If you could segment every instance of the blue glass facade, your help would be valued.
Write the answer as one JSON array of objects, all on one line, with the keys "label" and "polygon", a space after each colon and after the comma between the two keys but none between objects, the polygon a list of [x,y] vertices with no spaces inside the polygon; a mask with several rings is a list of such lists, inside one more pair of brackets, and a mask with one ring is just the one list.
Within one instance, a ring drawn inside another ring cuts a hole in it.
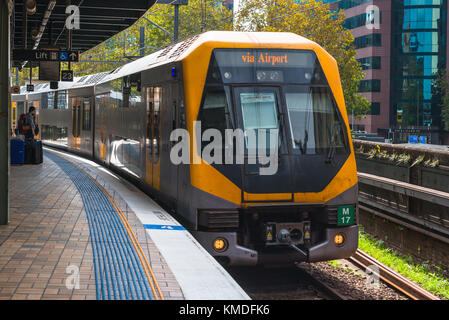
[{"label": "blue glass facade", "polygon": [[[390,108],[390,125],[417,126],[440,126],[440,99],[433,86],[433,82],[439,69],[446,69],[446,49],[447,35],[446,31],[447,21],[447,0],[392,0],[392,14],[391,25],[392,31],[391,40],[391,73]],[[402,114],[402,122],[397,123],[397,113]]]}]

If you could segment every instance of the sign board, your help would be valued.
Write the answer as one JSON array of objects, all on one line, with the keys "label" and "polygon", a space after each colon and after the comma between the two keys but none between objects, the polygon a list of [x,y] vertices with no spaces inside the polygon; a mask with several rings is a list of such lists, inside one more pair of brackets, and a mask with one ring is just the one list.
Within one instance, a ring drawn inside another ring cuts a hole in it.
[{"label": "sign board", "polygon": [[73,70],[62,70],[61,73],[61,81],[73,82]]},{"label": "sign board", "polygon": [[48,61],[69,62],[79,62],[79,51],[63,50],[29,50],[17,49],[13,51],[13,60],[18,61]]},{"label": "sign board", "polygon": [[58,88],[58,82],[56,81],[51,81],[50,84],[50,89],[55,90],[59,89]]},{"label": "sign board", "polygon": [[33,92],[34,90],[34,85],[32,84],[28,84],[27,87],[27,91],[29,92]]},{"label": "sign board", "polygon": [[393,132],[396,133],[406,133],[415,134],[419,134],[421,130],[419,129],[412,129],[405,128],[401,129],[393,129]]},{"label": "sign board", "polygon": [[409,143],[418,143],[418,136],[410,135],[409,138]]},{"label": "sign board", "polygon": [[337,212],[337,225],[340,226],[344,226],[353,225],[354,223],[354,206],[339,206]]},{"label": "sign board", "polygon": [[20,86],[13,86],[12,89],[12,94],[20,94]]},{"label": "sign board", "polygon": [[423,144],[427,144],[427,136],[420,136],[419,139],[419,143]]},{"label": "sign board", "polygon": [[59,81],[60,79],[60,63],[58,62],[54,62],[50,61],[50,62],[46,61],[42,61],[40,62],[39,71],[39,80],[48,81]]}]

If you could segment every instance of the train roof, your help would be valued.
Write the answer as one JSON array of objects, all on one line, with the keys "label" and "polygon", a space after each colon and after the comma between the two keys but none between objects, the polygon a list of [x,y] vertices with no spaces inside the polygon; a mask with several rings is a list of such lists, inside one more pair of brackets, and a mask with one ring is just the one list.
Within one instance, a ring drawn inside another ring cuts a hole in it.
[{"label": "train roof", "polygon": [[[100,73],[79,77],[75,77],[73,82],[59,82],[59,88],[56,90],[49,89],[49,83],[36,85],[34,92],[29,94],[70,89],[93,86],[104,83],[169,63],[182,60],[188,56],[200,46],[207,45],[219,48],[269,48],[298,49],[298,47],[308,49],[321,48],[318,44],[294,33],[282,32],[248,32],[226,31],[209,31],[173,45],[119,67],[109,72]],[[21,87],[21,94],[27,93],[25,87]]]}]

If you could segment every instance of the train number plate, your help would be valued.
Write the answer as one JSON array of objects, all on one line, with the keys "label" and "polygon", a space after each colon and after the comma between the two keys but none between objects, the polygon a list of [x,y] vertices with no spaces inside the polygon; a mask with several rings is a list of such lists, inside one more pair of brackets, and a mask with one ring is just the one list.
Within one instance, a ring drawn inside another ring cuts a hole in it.
[{"label": "train number plate", "polygon": [[338,218],[337,222],[338,226],[344,226],[353,225],[354,223],[354,206],[341,206],[339,207],[338,208]]}]

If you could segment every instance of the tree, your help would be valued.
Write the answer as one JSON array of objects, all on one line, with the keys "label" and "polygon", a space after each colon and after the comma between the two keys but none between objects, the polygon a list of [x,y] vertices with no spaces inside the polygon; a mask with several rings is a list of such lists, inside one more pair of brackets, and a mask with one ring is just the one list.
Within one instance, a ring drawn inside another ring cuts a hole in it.
[{"label": "tree", "polygon": [[439,105],[441,108],[441,121],[443,125],[445,131],[449,131],[449,75],[445,69],[440,69],[437,74],[437,78],[434,81],[433,86],[437,95],[439,95],[441,99],[441,103]]},{"label": "tree", "polygon": [[[174,9],[174,5],[156,4],[141,18],[132,26],[107,40],[101,44],[87,51],[81,55],[81,60],[123,61],[123,64],[130,61],[127,57],[132,56],[138,56],[140,49],[140,27],[145,27],[145,55],[149,54],[169,45],[173,42],[172,36],[163,31],[161,28],[173,34],[173,30],[174,18],[173,20]],[[211,30],[232,30],[232,25],[233,11],[223,6],[220,1],[204,0],[189,0],[188,5],[179,6],[179,41],[184,40],[197,34]],[[75,65],[75,69],[78,75],[89,74],[104,71],[108,71],[121,65],[120,64],[104,63],[80,63]],[[159,28],[152,23],[158,24]],[[149,22],[150,19],[153,23]]]},{"label": "tree", "polygon": [[286,32],[292,32],[305,37],[319,44],[330,54],[335,58],[338,64],[341,78],[344,96],[348,113],[353,113],[359,117],[366,115],[369,111],[370,102],[358,92],[360,80],[365,76],[359,63],[355,58],[356,50],[353,44],[354,39],[350,31],[343,27],[345,17],[343,11],[332,12],[328,5],[318,0],[303,0],[300,5],[293,0],[267,0],[262,3],[260,0],[243,0],[235,24],[235,30]]}]

